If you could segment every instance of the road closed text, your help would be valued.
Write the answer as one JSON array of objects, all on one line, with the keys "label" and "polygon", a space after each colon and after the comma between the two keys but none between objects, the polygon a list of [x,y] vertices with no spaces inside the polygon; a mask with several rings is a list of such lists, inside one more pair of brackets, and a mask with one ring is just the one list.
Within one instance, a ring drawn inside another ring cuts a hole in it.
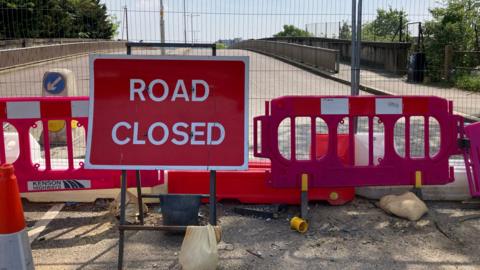
[{"label": "road closed text", "polygon": [[92,54],[90,58],[90,100],[88,108],[71,105],[72,115],[84,114],[88,109],[87,149],[85,159],[85,168],[97,169],[152,170],[186,169],[191,170],[244,170],[248,168],[248,57],[232,56],[178,56],[128,55],[102,55]]},{"label": "road closed text", "polygon": [[[176,145],[220,145],[225,139],[225,128],[220,122],[178,122],[168,125],[161,121],[151,123],[119,121],[113,125],[111,132],[111,137],[113,142],[118,145],[143,145],[148,144],[158,146],[168,143]],[[129,88],[130,92],[129,97],[131,102],[142,102],[148,99],[154,102],[174,102],[178,101],[195,102],[203,102],[207,99],[210,92],[208,83],[204,80],[195,80],[187,81],[179,79],[174,83],[175,87],[171,90],[166,81],[161,79],[157,79],[147,82],[141,79],[131,78]]]},{"label": "road closed text", "polygon": [[[164,122],[154,122],[148,126],[146,137],[139,134],[139,122],[134,122],[133,124],[123,121],[114,125],[111,133],[113,142],[118,145],[127,145],[125,144],[142,145],[148,143],[152,145],[162,145],[169,141],[170,142],[176,145],[183,145],[187,144],[194,145],[219,145],[225,140],[225,129],[220,123],[216,122],[209,123],[203,122],[191,122],[193,123],[178,122],[169,127]],[[128,131],[126,136],[121,136],[117,133],[124,130]]]}]

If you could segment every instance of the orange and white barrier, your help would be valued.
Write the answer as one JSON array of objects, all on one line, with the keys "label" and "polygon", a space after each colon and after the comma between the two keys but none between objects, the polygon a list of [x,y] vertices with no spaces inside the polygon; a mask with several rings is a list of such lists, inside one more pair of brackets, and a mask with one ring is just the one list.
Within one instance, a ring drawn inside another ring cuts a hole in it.
[{"label": "orange and white barrier", "polygon": [[26,226],[17,182],[13,166],[9,164],[0,165],[0,269],[15,270],[19,270],[34,269],[34,265],[28,236],[25,228]]}]

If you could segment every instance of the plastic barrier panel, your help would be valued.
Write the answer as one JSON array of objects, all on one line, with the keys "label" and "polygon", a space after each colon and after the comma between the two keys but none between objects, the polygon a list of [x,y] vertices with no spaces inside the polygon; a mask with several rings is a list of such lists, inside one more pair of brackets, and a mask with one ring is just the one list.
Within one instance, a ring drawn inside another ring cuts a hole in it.
[{"label": "plastic barrier panel", "polygon": [[[3,127],[0,133],[0,160],[2,164],[8,162],[14,165],[19,184],[20,192],[27,192],[119,188],[120,184],[120,171],[88,170],[84,169],[83,162],[85,151],[85,137],[88,119],[88,97],[69,97],[47,98],[37,97],[35,98],[0,98],[0,117]],[[163,184],[163,173],[156,171],[141,171],[142,186],[149,187]],[[51,144],[51,139],[60,136],[65,136],[65,144]],[[48,131],[52,124],[59,125],[58,132]],[[130,177],[129,186],[135,186],[134,171]],[[73,143],[81,146],[76,148]]]},{"label": "plastic barrier panel", "polygon": [[470,188],[470,192],[472,196],[480,196],[480,123],[475,123],[465,127],[465,134],[469,139],[470,145],[465,148],[464,157],[465,161],[465,165]]},{"label": "plastic barrier panel", "polygon": [[[441,98],[426,96],[377,97],[373,96],[356,97],[344,96],[287,96],[272,100],[270,105],[267,101],[265,116],[254,117],[254,156],[271,159],[271,186],[285,188],[300,187],[301,174],[307,173],[309,177],[309,186],[315,187],[409,185],[421,184],[426,185],[439,185],[454,181],[453,168],[449,166],[449,156],[463,153],[457,143],[463,129],[463,118],[453,114],[453,103]],[[328,143],[327,149],[317,148],[315,138],[320,133]],[[356,146],[355,141],[366,141],[366,149]],[[348,154],[342,153],[341,145],[348,145]],[[346,137],[349,143],[341,143]]]},{"label": "plastic barrier panel", "polygon": [[[248,171],[217,171],[217,200],[237,200],[242,203],[265,204],[298,204],[300,199],[300,194],[301,190],[297,188],[273,188],[267,184],[270,174],[270,164],[266,163],[250,162]],[[209,171],[168,171],[168,194],[208,194],[209,190]],[[310,201],[326,201],[332,205],[342,205],[354,199],[355,195],[355,189],[351,187],[333,187],[329,188],[311,188],[308,195]]]}]

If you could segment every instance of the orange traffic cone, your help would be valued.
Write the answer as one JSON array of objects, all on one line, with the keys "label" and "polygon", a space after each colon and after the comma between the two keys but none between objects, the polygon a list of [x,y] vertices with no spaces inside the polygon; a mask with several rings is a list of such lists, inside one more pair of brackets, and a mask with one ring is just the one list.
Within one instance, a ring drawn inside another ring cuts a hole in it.
[{"label": "orange traffic cone", "polygon": [[0,269],[16,270],[17,269],[34,269],[34,267],[31,250],[27,233],[25,221],[23,213],[23,209],[17,184],[17,180],[14,174],[14,167],[10,164],[4,164],[0,166]]}]

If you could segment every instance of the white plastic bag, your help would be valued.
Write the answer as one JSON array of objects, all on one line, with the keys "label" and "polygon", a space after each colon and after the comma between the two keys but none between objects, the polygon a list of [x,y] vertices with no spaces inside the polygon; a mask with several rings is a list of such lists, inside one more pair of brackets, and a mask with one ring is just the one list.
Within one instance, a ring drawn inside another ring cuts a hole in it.
[{"label": "white plastic bag", "polygon": [[186,232],[181,248],[179,259],[180,264],[183,270],[212,270],[216,269],[218,261],[217,239],[215,231],[213,226],[208,225],[206,226],[188,226]]}]

